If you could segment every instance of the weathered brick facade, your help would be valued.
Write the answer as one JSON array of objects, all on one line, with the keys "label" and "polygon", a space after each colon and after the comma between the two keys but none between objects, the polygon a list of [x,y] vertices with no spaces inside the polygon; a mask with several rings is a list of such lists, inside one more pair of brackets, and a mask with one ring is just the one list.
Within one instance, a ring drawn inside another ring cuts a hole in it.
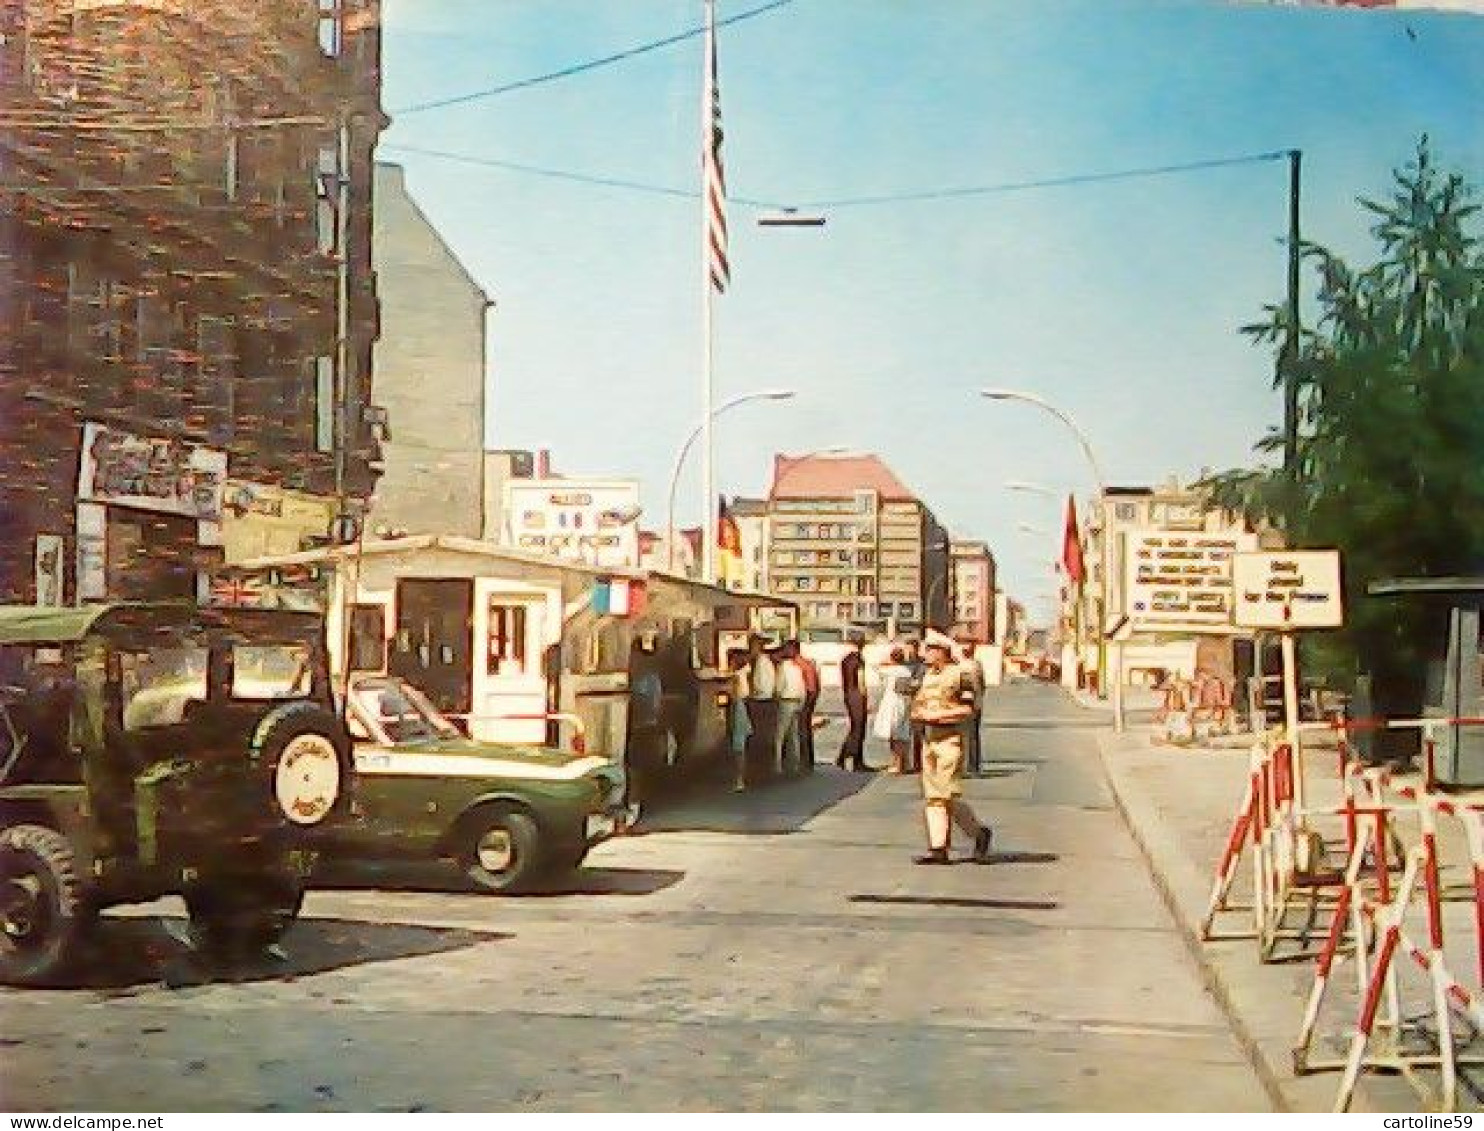
[{"label": "weathered brick facade", "polygon": [[[229,478],[354,501],[371,493],[380,457],[368,412],[377,314],[371,255],[372,148],[385,122],[379,107],[380,43],[374,1],[254,0],[0,0],[0,601],[34,600],[37,536],[64,538],[64,600],[78,599],[77,569],[78,490],[84,428],[90,422],[129,437],[177,443],[149,449],[172,466],[196,446],[225,454]],[[140,505],[108,503],[108,521],[133,522],[138,530],[116,541],[165,548],[204,568],[218,555],[219,502],[182,518],[146,501]],[[341,242],[347,267],[343,398],[335,394]],[[141,595],[148,587],[130,587],[110,558],[108,596]],[[339,221],[342,175],[350,207]],[[336,446],[346,452],[337,475]]]}]

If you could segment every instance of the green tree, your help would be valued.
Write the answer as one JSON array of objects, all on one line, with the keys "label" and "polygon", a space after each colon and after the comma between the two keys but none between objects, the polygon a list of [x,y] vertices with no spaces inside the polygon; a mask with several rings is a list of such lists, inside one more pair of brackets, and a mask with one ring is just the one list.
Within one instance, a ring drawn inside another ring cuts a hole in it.
[{"label": "green tree", "polygon": [[[1426,652],[1437,636],[1436,610],[1365,597],[1366,584],[1382,577],[1484,573],[1484,266],[1472,188],[1458,173],[1439,171],[1424,135],[1413,159],[1395,172],[1390,198],[1359,203],[1376,217],[1372,230],[1380,252],[1374,264],[1358,270],[1320,245],[1305,246],[1305,260],[1318,274],[1318,318],[1302,335],[1296,369],[1301,404],[1298,473],[1292,480],[1273,467],[1230,471],[1208,481],[1216,500],[1276,524],[1294,547],[1337,547],[1343,552],[1348,624],[1342,633],[1311,638],[1306,657],[1328,676],[1344,679],[1363,669],[1375,675],[1376,709],[1407,714],[1420,706]],[[1242,328],[1253,340],[1280,351],[1288,330],[1285,306],[1271,305],[1263,321]],[[1282,452],[1282,437],[1275,430],[1255,446],[1269,456]]]}]

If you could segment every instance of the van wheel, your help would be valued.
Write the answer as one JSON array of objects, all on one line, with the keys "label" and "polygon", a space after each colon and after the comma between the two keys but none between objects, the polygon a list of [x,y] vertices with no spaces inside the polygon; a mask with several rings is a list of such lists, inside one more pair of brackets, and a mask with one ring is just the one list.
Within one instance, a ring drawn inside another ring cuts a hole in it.
[{"label": "van wheel", "polygon": [[74,852],[65,837],[51,828],[37,825],[19,825],[0,830],[0,982],[25,986],[46,984],[62,972],[75,955],[77,944],[90,919]]},{"label": "van wheel", "polygon": [[515,810],[486,810],[471,817],[465,827],[459,854],[460,863],[468,877],[481,888],[496,893],[514,893],[528,889],[541,871],[539,831],[535,821],[528,814]]},{"label": "van wheel", "polygon": [[290,870],[284,872],[220,877],[194,884],[184,894],[195,943],[202,952],[218,960],[233,961],[254,958],[279,941],[299,916],[304,896],[304,883],[297,873]]}]

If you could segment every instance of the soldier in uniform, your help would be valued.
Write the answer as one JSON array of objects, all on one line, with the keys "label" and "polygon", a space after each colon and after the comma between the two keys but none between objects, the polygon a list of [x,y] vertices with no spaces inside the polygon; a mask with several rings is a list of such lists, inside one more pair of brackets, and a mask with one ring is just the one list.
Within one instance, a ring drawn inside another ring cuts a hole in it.
[{"label": "soldier in uniform", "polygon": [[949,864],[948,852],[952,825],[956,824],[974,840],[973,860],[982,863],[989,861],[993,832],[979,821],[970,806],[961,799],[961,779],[964,761],[964,724],[973,714],[973,691],[966,684],[961,666],[954,662],[954,642],[942,632],[930,631],[924,642],[927,664],[920,687],[912,701],[911,718],[922,727],[923,737],[921,776],[929,851],[913,859],[916,864]]}]

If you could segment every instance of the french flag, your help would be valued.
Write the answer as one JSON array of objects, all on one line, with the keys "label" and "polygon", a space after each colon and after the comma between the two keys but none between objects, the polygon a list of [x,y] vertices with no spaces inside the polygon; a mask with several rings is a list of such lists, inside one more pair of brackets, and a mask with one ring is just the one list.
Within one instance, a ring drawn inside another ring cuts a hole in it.
[{"label": "french flag", "polygon": [[600,615],[635,616],[643,610],[645,603],[645,590],[642,582],[619,578],[602,578],[596,583],[592,599],[592,610]]}]

